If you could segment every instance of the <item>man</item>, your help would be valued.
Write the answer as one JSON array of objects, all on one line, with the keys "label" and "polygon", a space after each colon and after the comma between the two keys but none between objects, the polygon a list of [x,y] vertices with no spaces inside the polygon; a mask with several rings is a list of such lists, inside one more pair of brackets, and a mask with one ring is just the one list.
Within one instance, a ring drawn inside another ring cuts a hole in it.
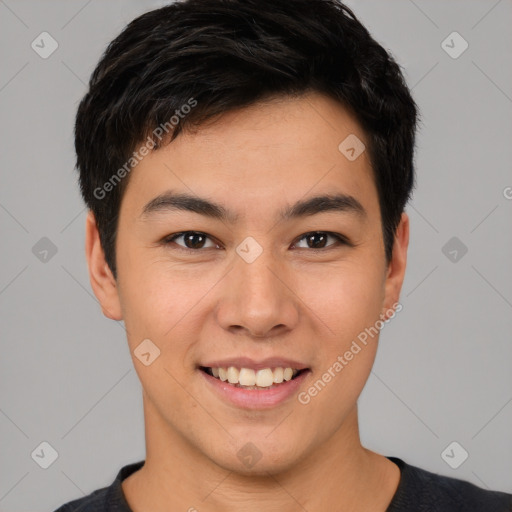
[{"label": "man", "polygon": [[78,109],[75,137],[81,190],[89,209],[86,227],[86,252],[92,288],[107,318],[124,321],[133,361],[142,385],[146,435],[146,460],[123,467],[112,485],[61,507],[58,511],[297,511],[511,511],[511,496],[424,471],[396,458],[375,453],[360,445],[356,402],[372,369],[380,328],[401,309],[399,298],[405,270],[410,225],[404,209],[414,184],[413,160],[417,111],[397,64],[372,38],[347,7],[333,0],[187,0],[150,12],[134,20],[109,46],[93,74],[89,90]]}]

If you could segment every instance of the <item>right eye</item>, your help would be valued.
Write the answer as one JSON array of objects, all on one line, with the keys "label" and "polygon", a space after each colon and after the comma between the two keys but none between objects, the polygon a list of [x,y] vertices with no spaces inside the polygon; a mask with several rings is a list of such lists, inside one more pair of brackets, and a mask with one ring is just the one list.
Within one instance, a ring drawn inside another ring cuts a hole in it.
[{"label": "right eye", "polygon": [[[204,248],[205,243],[208,239],[212,242],[210,246],[205,248],[207,249],[219,247],[208,235],[202,232],[194,231],[186,231],[177,233],[167,236],[164,240],[164,244],[168,245],[172,243],[176,243],[180,249],[187,251],[197,252]],[[183,238],[183,245],[175,241]]]}]

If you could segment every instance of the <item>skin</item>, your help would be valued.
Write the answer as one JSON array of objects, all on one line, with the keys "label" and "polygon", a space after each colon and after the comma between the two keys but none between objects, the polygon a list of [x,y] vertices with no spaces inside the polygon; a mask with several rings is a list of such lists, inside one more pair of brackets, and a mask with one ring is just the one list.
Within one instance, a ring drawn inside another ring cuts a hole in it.
[{"label": "skin", "polygon": [[[371,372],[379,337],[375,337],[305,406],[294,396],[274,408],[259,411],[237,408],[219,399],[196,367],[204,361],[244,355],[256,359],[275,356],[300,360],[312,370],[298,392],[307,390],[349,347],[358,334],[384,316],[398,302],[405,271],[409,231],[408,217],[404,212],[395,235],[392,260],[386,263],[377,191],[366,151],[350,162],[337,147],[351,133],[364,142],[367,138],[358,123],[340,104],[320,94],[312,93],[300,97],[275,99],[224,115],[192,132],[183,132],[175,141],[145,157],[132,171],[121,206],[116,246],[118,275],[116,282],[105,261],[92,212],[86,221],[86,251],[91,284],[106,317],[125,321],[132,358],[143,388],[147,456],[145,466],[122,482],[123,491],[133,512],[178,510],[219,511],[279,511],[362,510],[385,511],[399,483],[400,471],[394,463],[360,445],[356,402]],[[183,211],[168,211],[141,217],[144,205],[166,190],[189,193],[214,201],[240,216],[234,224]],[[303,198],[335,192],[352,195],[367,211],[363,217],[350,212],[327,212],[287,221],[278,221],[277,212]],[[163,238],[189,229],[209,235],[202,247],[186,251],[183,237],[165,245]],[[304,235],[312,231],[339,233],[350,239],[352,247],[329,237],[323,250],[307,243]],[[256,260],[248,265],[234,250],[249,235],[264,249]],[[162,351],[150,366],[143,365],[132,353],[148,337]],[[248,442],[254,443],[262,457],[252,468],[244,467],[236,453]]]}]

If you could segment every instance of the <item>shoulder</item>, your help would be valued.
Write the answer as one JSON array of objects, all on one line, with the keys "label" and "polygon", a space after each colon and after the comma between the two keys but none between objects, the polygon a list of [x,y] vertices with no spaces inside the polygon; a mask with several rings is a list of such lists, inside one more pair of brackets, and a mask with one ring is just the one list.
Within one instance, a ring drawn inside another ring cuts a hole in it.
[{"label": "shoulder", "polygon": [[400,467],[401,473],[401,479],[394,497],[387,512],[404,512],[413,510],[419,512],[512,512],[512,494],[484,489],[466,481],[433,473],[429,471],[407,464],[403,460],[393,457],[387,457]]},{"label": "shoulder", "polygon": [[106,488],[99,489],[84,497],[68,502],[57,509],[53,512],[100,512],[107,511],[106,504],[106,499],[109,488],[105,487]]},{"label": "shoulder", "polygon": [[143,466],[144,461],[140,461],[121,468],[114,481],[110,486],[101,488],[94,491],[88,495],[64,504],[53,512],[132,512],[129,507],[124,496],[121,485],[123,480]]}]

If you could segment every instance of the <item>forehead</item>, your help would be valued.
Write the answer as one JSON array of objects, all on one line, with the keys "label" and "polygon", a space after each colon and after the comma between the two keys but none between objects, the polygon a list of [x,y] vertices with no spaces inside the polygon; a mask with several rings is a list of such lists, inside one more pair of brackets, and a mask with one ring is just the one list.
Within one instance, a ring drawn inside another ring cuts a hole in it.
[{"label": "forehead", "polygon": [[365,134],[354,117],[337,102],[317,93],[294,98],[277,98],[235,111],[226,113],[216,119],[207,122],[192,131],[185,130],[171,143],[145,157],[132,171],[125,195],[129,206],[141,213],[148,201],[168,190],[180,191],[200,197],[215,197],[219,203],[232,205],[230,209],[239,216],[266,211],[273,205],[281,211],[284,204],[290,204],[308,196],[339,193],[355,197],[370,211],[379,205],[369,158],[365,149],[367,143]]}]

